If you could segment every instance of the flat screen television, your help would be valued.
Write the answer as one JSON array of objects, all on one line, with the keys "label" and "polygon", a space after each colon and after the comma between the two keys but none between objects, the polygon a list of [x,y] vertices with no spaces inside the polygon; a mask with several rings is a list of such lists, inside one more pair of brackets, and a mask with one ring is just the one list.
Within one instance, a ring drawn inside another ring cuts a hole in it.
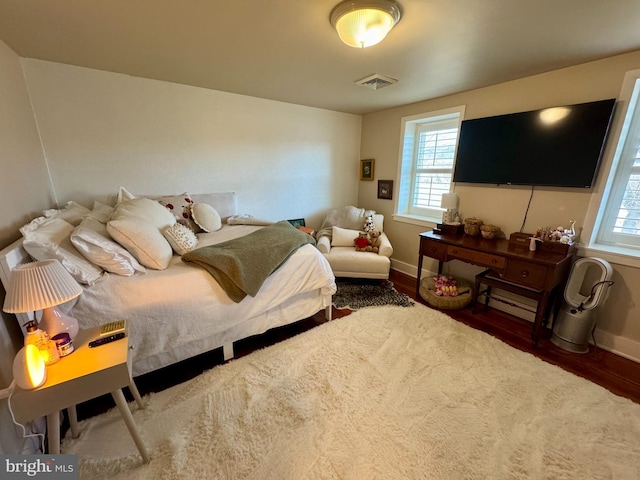
[{"label": "flat screen television", "polygon": [[456,182],[504,185],[527,185],[590,188],[595,180],[612,118],[615,98],[599,101],[462,121],[453,179]]}]

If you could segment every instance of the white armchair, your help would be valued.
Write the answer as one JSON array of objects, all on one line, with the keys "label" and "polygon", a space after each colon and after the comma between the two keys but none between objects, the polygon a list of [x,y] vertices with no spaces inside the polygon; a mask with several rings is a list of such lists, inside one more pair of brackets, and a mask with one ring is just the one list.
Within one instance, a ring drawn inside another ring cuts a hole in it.
[{"label": "white armchair", "polygon": [[[353,240],[357,237],[358,233],[353,222],[341,223],[346,226],[336,225],[327,226],[325,222],[317,237],[317,247],[328,261],[335,276],[340,277],[378,279],[388,280],[391,262],[390,258],[393,253],[393,248],[383,229],[384,218],[383,214],[373,214],[375,229],[381,231],[379,253],[356,251]],[[363,230],[365,217],[363,217],[359,229]]]}]

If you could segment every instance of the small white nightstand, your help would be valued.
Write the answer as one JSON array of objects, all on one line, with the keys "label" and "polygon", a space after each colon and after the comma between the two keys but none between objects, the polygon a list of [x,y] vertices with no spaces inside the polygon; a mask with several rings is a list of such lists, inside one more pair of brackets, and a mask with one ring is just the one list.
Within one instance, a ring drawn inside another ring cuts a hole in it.
[{"label": "small white nightstand", "polygon": [[44,385],[36,389],[27,391],[17,388],[10,402],[17,421],[24,422],[46,415],[49,447],[49,454],[60,454],[60,410],[67,408],[72,433],[75,438],[79,435],[75,405],[107,393],[111,394],[144,461],[149,462],[148,454],[121,389],[128,386],[140,408],[144,408],[140,395],[131,376],[131,364],[128,337],[89,349],[88,343],[99,337],[100,326],[90,329],[82,330],[73,341],[75,351],[47,368],[47,379]]}]

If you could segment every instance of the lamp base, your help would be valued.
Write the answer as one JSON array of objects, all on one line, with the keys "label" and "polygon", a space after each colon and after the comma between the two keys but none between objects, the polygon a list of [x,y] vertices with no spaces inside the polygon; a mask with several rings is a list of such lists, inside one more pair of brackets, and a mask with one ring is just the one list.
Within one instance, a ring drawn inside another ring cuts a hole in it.
[{"label": "lamp base", "polygon": [[55,307],[51,307],[43,310],[42,317],[38,325],[40,329],[44,330],[48,334],[50,338],[60,333],[68,333],[72,341],[79,332],[79,325],[77,320],[73,317],[63,313]]}]

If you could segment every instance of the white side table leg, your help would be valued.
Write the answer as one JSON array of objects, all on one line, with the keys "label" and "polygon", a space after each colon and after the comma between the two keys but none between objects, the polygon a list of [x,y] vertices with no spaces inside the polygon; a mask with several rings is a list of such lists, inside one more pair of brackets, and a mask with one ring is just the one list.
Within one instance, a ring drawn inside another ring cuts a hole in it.
[{"label": "white side table leg", "polygon": [[149,463],[150,459],[146,447],[138,431],[134,420],[121,389],[110,392],[136,445],[145,463]]},{"label": "white side table leg", "polygon": [[77,406],[73,405],[69,407],[68,406],[67,410],[71,432],[74,439],[79,437],[79,432],[76,407]]},{"label": "white side table leg", "polygon": [[134,379],[131,379],[129,385],[129,389],[137,403],[139,407],[139,408],[144,409],[144,405],[141,397],[136,385],[135,384],[133,380]]},{"label": "white side table leg", "polygon": [[60,454],[60,411],[56,411],[47,415],[48,446],[49,454],[57,455]]}]

